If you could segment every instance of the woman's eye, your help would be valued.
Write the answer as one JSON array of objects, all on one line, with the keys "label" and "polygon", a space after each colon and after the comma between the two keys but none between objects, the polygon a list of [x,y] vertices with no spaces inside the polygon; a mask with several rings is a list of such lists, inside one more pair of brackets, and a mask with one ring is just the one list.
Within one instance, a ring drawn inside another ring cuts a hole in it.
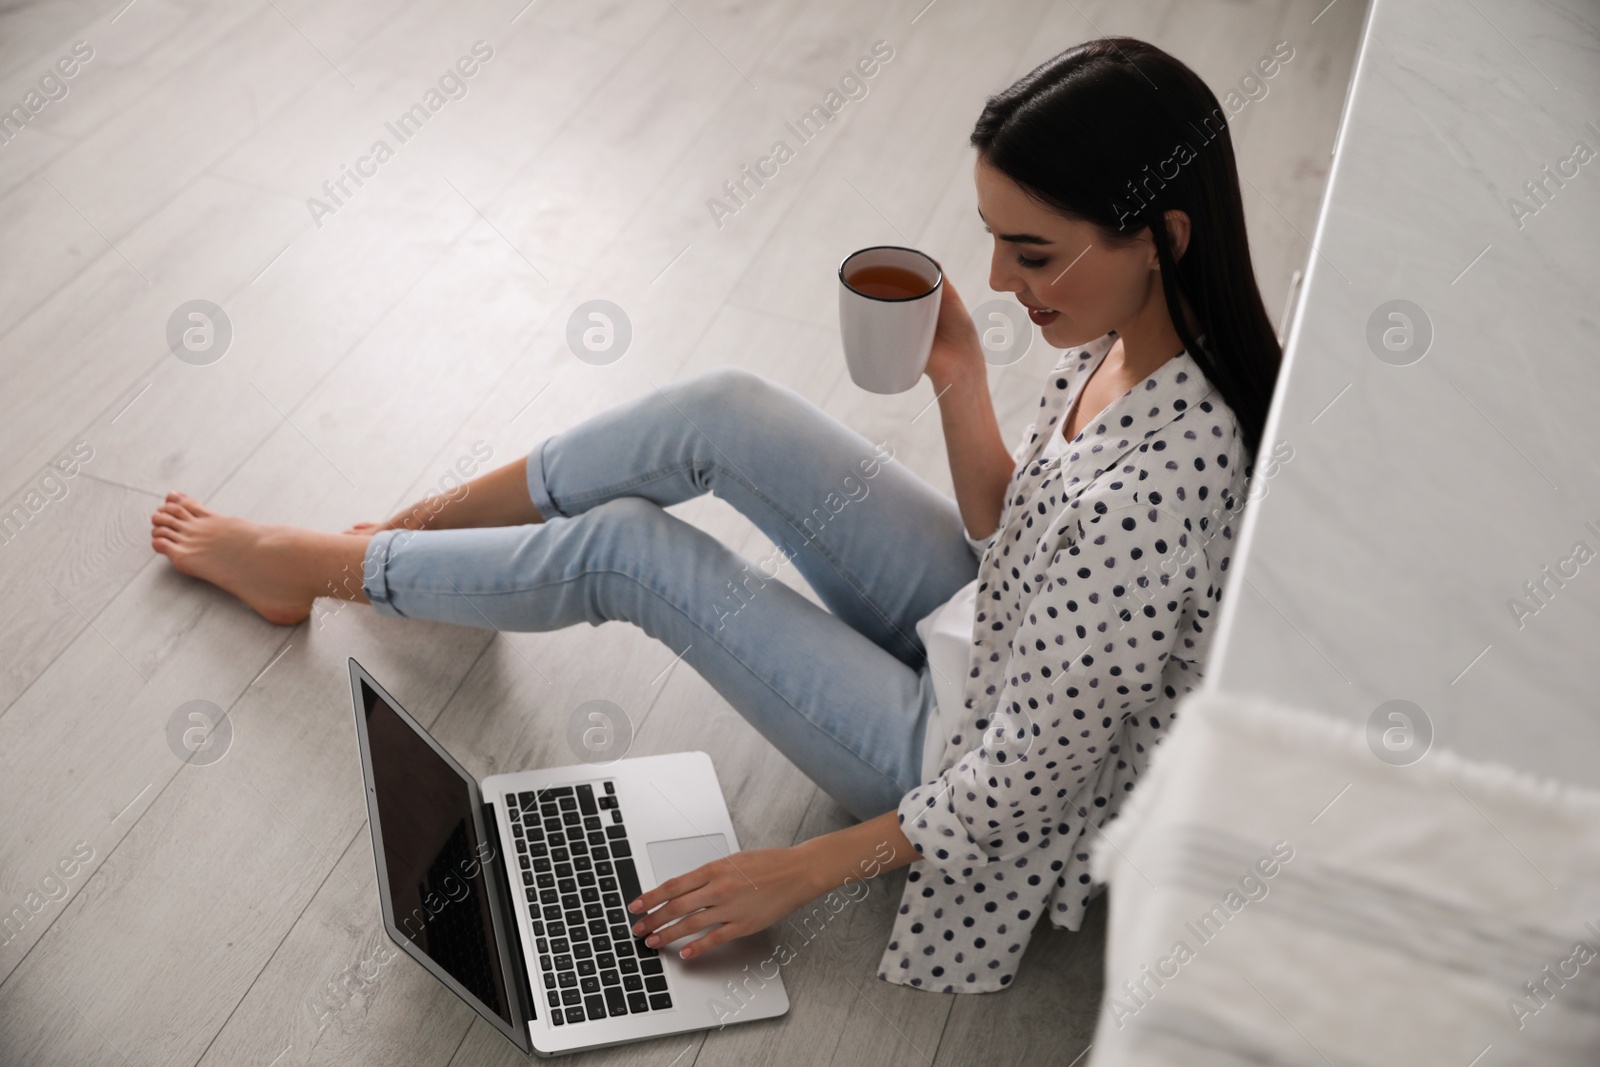
[{"label": "woman's eye", "polygon": [[1034,259],[1020,254],[1016,257],[1018,265],[1024,268],[1035,269],[1042,267],[1048,262],[1047,258]]}]

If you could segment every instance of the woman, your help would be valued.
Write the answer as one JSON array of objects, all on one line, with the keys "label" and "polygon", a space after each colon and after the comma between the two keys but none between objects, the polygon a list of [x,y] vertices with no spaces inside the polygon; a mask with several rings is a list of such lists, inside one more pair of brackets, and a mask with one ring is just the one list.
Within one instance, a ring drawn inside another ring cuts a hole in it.
[{"label": "woman", "polygon": [[[978,211],[995,236],[990,286],[1016,294],[1051,345],[1066,350],[1045,385],[1037,420],[1008,453],[987,390],[985,360],[973,322],[947,280],[927,373],[938,395],[957,501],[944,499],[867,441],[786,390],[747,373],[723,369],[674,384],[546,440],[527,457],[472,481],[465,495],[335,535],[222,517],[175,493],[153,517],[153,546],[180,569],[232,591],[273,622],[296,624],[330,591],[387,613],[520,631],[628,619],[682,655],[768,738],[862,822],[794,847],[745,851],[664,883],[631,904],[639,933],[658,945],[715,925],[685,956],[769,926],[828,889],[913,863],[880,978],[954,993],[995,990],[1009,983],[1041,911],[1057,926],[1077,930],[1090,894],[1089,843],[1131,790],[1179,699],[1198,682],[1251,460],[1261,436],[1280,353],[1252,274],[1231,140],[1217,99],[1189,69],[1150,44],[1110,37],[1068,49],[988,101],[973,133]],[[741,509],[802,573],[828,610],[760,574],[712,538],[662,509],[709,490]]]}]

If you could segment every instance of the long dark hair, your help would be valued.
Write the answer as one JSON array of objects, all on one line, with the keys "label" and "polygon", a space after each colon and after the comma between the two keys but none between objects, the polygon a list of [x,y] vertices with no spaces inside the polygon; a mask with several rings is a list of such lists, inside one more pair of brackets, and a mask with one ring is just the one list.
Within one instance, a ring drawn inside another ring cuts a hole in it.
[{"label": "long dark hair", "polygon": [[[1158,255],[1167,310],[1186,349],[1234,412],[1252,457],[1259,448],[1281,358],[1281,349],[1258,289],[1251,262],[1236,163],[1226,114],[1209,88],[1189,67],[1155,46],[1128,37],[1103,37],[1066,49],[987,101],[970,138],[982,158],[1052,210],[1094,225],[1108,244],[1126,245],[1148,228]],[[1181,260],[1174,260],[1163,212],[1182,209],[1190,218],[1190,237]],[[1207,340],[1204,348],[1192,337],[1178,297],[1186,296]]]}]

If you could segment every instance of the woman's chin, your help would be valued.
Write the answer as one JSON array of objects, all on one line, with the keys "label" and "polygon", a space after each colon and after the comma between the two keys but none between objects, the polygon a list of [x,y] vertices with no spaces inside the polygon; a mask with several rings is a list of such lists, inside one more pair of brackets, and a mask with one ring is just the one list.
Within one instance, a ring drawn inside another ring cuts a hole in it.
[{"label": "woman's chin", "polygon": [[1059,314],[1050,322],[1039,327],[1041,336],[1049,346],[1060,349],[1080,347],[1094,338],[1081,338],[1076,336],[1078,332],[1066,318]]}]

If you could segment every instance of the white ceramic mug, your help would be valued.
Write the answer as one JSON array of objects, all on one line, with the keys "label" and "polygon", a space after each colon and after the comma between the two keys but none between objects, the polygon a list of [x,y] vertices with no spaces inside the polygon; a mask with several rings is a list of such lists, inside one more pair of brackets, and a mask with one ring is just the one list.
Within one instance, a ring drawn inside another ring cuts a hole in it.
[{"label": "white ceramic mug", "polygon": [[[839,268],[839,301],[841,333],[848,370],[853,381],[864,390],[884,394],[901,393],[914,387],[925,370],[935,332],[942,295],[942,272],[937,263],[920,251],[899,246],[875,246],[856,251],[844,259]],[[927,291],[916,295],[896,297],[870,295],[853,288],[847,279],[865,267],[891,266],[912,272],[927,284]]]}]

